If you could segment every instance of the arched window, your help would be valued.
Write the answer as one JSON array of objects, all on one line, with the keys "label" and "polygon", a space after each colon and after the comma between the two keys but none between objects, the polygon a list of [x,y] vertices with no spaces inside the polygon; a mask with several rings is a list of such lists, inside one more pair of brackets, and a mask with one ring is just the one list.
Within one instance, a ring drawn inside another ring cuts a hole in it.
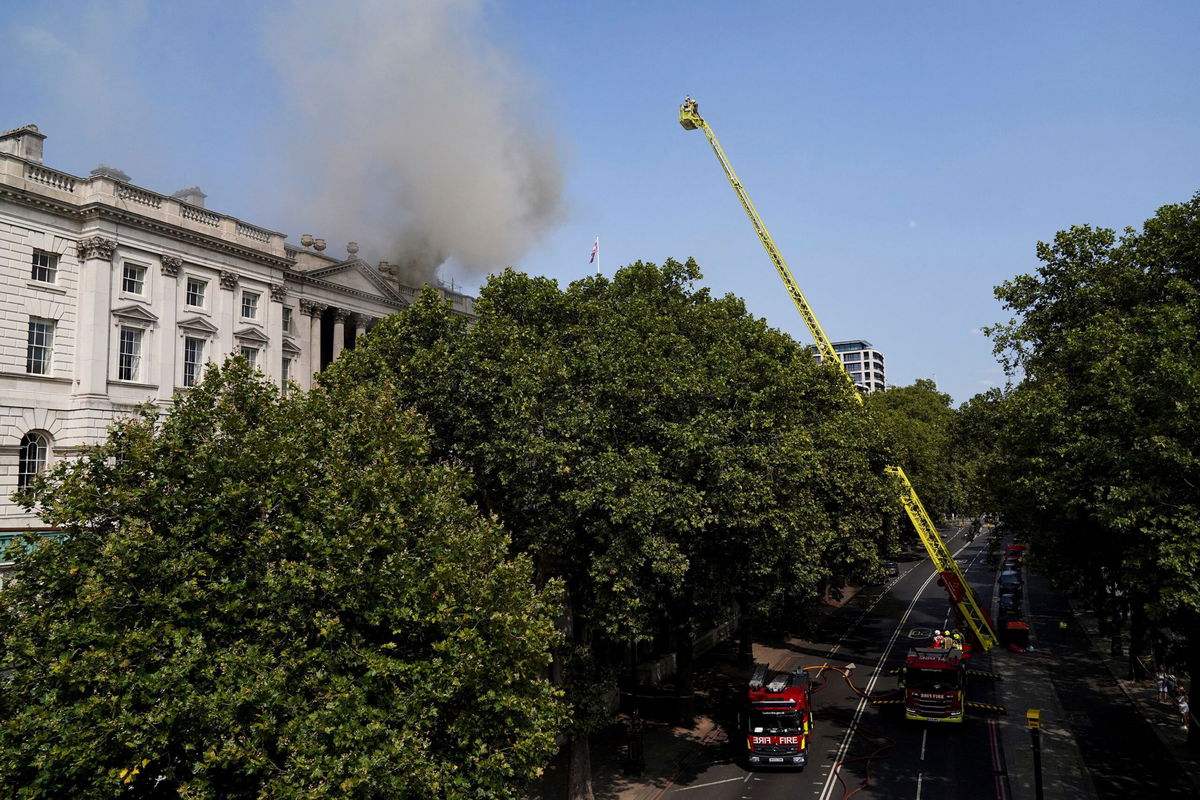
[{"label": "arched window", "polygon": [[48,448],[47,439],[39,433],[29,432],[22,437],[19,452],[18,481],[18,488],[23,489],[30,485],[34,477],[46,467]]}]

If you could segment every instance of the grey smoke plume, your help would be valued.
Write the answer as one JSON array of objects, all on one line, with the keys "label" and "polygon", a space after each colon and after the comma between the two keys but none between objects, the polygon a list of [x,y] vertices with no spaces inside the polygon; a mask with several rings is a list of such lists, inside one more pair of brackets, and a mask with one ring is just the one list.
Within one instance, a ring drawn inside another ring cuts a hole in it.
[{"label": "grey smoke plume", "polygon": [[272,54],[303,118],[302,125],[285,133],[296,138],[294,174],[302,176],[303,195],[320,198],[303,213],[328,238],[338,233],[361,242],[364,252],[401,266],[403,282],[417,285],[432,280],[439,265],[448,258],[481,273],[511,264],[562,219],[562,179],[557,145],[539,121],[528,78],[478,32],[480,0],[294,0],[290,13],[277,24]]}]

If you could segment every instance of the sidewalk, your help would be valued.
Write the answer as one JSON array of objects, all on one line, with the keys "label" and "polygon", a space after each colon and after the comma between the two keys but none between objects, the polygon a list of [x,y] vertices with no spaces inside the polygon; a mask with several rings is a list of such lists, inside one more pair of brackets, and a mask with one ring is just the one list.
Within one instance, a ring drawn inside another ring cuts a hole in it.
[{"label": "sidewalk", "polygon": [[[1093,655],[1104,664],[1117,684],[1136,707],[1139,714],[1149,722],[1157,737],[1174,757],[1190,780],[1196,793],[1200,798],[1200,756],[1186,744],[1186,731],[1182,728],[1175,700],[1159,701],[1154,675],[1145,680],[1135,681],[1129,679],[1128,656],[1111,656],[1111,638],[1100,633],[1099,620],[1091,613],[1071,602],[1072,611],[1087,636]],[[1192,688],[1192,680],[1181,676],[1188,689]]]}]

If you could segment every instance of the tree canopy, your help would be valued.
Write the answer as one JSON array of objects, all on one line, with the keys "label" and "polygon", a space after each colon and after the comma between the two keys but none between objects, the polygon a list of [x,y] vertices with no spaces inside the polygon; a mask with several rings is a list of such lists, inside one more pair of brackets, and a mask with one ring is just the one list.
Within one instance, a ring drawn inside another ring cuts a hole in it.
[{"label": "tree canopy", "polygon": [[[321,376],[333,394],[386,377],[398,388],[401,407],[413,406],[430,420],[437,455],[467,466],[475,477],[474,501],[503,521],[517,549],[533,556],[543,577],[560,576],[567,586],[577,641],[592,655],[672,629],[694,629],[739,599],[748,613],[767,613],[799,598],[814,602],[831,579],[869,572],[879,562],[875,537],[882,508],[891,500],[882,476],[882,447],[837,371],[816,365],[806,349],[748,314],[737,297],[714,298],[691,284],[700,274],[694,264],[669,261],[661,267],[639,262],[620,270],[613,279],[587,278],[562,289],[552,281],[509,271],[492,278],[479,294],[473,323],[454,318],[434,293],[374,329],[366,341]],[[577,701],[577,723],[586,716]]]},{"label": "tree canopy", "polygon": [[552,753],[563,718],[558,692],[545,677],[561,598],[554,581],[534,589],[530,559],[510,553],[505,532],[462,500],[470,481],[461,471],[431,458],[425,426],[385,378],[333,398],[321,391],[283,396],[239,359],[213,368],[163,416],[149,410],[114,427],[108,440],[40,478],[21,499],[69,535],[64,541],[37,545],[15,556],[14,580],[0,592],[0,796],[15,798],[492,798],[519,797]]},{"label": "tree canopy", "polygon": [[1138,231],[1127,229],[1121,237],[1106,229],[1077,226],[1038,246],[1039,270],[1004,283],[995,292],[1014,318],[989,330],[999,356],[1019,384],[997,405],[998,437],[993,476],[1006,518],[1030,534],[1050,572],[1117,617],[1130,613],[1195,631],[1200,612],[1200,388],[1200,196],[1164,207]]},{"label": "tree canopy", "polygon": [[932,380],[918,379],[912,386],[890,388],[885,391],[867,395],[865,404],[882,430],[895,464],[901,465],[917,490],[927,511],[936,519],[954,514],[962,508],[963,491],[954,444],[954,427],[955,415],[949,395],[939,391]]}]

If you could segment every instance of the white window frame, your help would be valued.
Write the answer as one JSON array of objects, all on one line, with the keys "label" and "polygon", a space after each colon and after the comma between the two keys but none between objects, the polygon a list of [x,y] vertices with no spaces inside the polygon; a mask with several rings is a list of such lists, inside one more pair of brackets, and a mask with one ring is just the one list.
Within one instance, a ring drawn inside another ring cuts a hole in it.
[{"label": "white window frame", "polygon": [[[189,388],[194,386],[200,381],[205,363],[204,354],[206,339],[202,337],[186,335],[183,338],[183,348],[181,361],[182,365],[182,385]],[[193,343],[197,346],[196,359],[189,362],[189,348]],[[191,373],[189,376],[189,368],[191,368]]]},{"label": "white window frame", "polygon": [[[240,317],[244,320],[257,321],[260,307],[261,294],[251,291],[243,291],[241,296],[240,313]],[[247,311],[251,312],[248,315]]]},{"label": "white window frame", "polygon": [[244,344],[239,346],[239,354],[245,357],[252,369],[259,369],[258,360],[260,352],[260,348]]},{"label": "white window frame", "polygon": [[44,433],[37,431],[29,431],[22,437],[19,448],[17,478],[17,485],[18,489],[26,488],[38,474],[45,470],[49,461],[50,444],[49,439]]},{"label": "white window frame", "polygon": [[[56,284],[58,264],[58,255],[37,249],[32,252],[31,263],[30,280],[41,283]],[[39,278],[39,269],[44,276]]]},{"label": "white window frame", "polygon": [[282,324],[282,331],[285,333],[293,333],[294,322],[295,316],[292,308],[288,306],[284,305],[281,310]]},{"label": "white window frame", "polygon": [[139,297],[147,297],[149,271],[147,266],[136,262],[126,261],[122,263],[121,286],[121,294],[126,296]]},{"label": "white window frame", "polygon": [[[208,296],[208,289],[211,282],[206,279],[190,275],[186,277],[184,285],[185,289],[184,300],[184,305],[186,308],[203,310],[207,308]],[[192,303],[191,298],[194,294],[198,294],[200,300],[199,304]],[[193,293],[191,290],[193,282],[197,285],[199,289],[198,293]]]},{"label": "white window frame", "polygon": [[[26,362],[26,374],[35,375],[48,375],[52,373],[54,336],[56,324],[54,320],[30,316],[28,324]],[[36,353],[36,365],[42,366],[40,370],[34,370]],[[43,337],[44,341],[35,341],[35,337]]]},{"label": "white window frame", "polygon": [[[117,342],[117,381],[136,383],[141,381],[143,363],[143,351],[145,350],[146,328],[121,323],[118,327]],[[134,352],[126,352],[126,341],[136,344]],[[126,333],[130,335],[127,340]]]}]

